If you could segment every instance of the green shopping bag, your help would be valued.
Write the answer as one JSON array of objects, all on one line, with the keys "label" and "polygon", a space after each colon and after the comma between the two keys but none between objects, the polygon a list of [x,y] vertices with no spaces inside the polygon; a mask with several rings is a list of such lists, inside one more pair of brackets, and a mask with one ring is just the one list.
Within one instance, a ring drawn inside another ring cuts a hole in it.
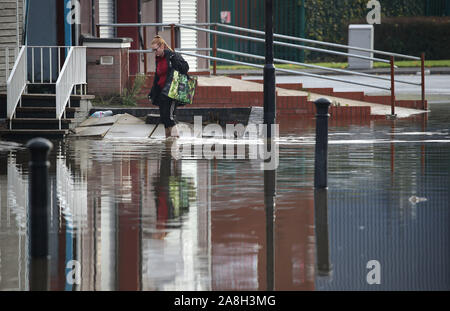
[{"label": "green shopping bag", "polygon": [[197,77],[189,77],[188,75],[179,73],[177,70],[174,70],[172,82],[168,93],[168,97],[178,101],[183,104],[192,104],[195,93],[195,91],[197,84]]}]

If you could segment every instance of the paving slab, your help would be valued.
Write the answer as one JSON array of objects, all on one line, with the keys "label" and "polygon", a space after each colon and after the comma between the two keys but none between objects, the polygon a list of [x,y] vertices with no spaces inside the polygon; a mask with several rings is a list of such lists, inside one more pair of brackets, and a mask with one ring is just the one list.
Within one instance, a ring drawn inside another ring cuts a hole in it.
[{"label": "paving slab", "polygon": [[78,137],[84,137],[99,138],[103,138],[109,130],[111,127],[111,125],[108,125],[104,126],[99,126],[81,127],[75,128],[74,131],[75,133],[71,136]]},{"label": "paving slab", "polygon": [[124,137],[133,138],[145,138],[149,136],[155,125],[141,124],[120,124],[116,123],[110,128],[108,132],[105,136],[105,138],[126,138]]}]

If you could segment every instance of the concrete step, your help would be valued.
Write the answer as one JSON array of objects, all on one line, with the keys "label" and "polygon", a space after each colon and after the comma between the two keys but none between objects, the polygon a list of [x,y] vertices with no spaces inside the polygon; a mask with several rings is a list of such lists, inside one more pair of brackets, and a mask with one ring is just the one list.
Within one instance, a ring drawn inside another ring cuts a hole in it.
[{"label": "concrete step", "polygon": [[[12,123],[12,129],[22,129],[37,130],[41,130],[45,129],[46,130],[59,129],[59,120],[55,118],[16,118],[8,121]],[[61,129],[69,129],[69,125],[74,120],[70,119],[61,119]]]},{"label": "concrete step", "polygon": [[[16,118],[55,118],[56,114],[56,108],[54,107],[19,107],[17,108],[16,109]],[[66,111],[66,118],[70,119],[74,118],[76,110],[76,108],[71,107],[73,108],[66,108],[65,113]]]},{"label": "concrete step", "polygon": [[62,138],[68,134],[69,130],[65,129],[61,130],[49,129],[34,130],[26,129],[15,129],[11,130],[7,129],[0,129],[0,137],[10,139],[19,139],[17,140],[25,139],[29,139],[35,137],[41,137],[54,139],[58,139]]}]

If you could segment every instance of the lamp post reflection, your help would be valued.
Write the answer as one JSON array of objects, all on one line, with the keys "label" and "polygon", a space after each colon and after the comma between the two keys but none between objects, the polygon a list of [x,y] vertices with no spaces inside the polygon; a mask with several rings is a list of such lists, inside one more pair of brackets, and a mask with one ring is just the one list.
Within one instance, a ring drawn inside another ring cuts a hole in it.
[{"label": "lamp post reflection", "polygon": [[48,216],[50,209],[50,197],[48,171],[50,164],[48,160],[48,155],[53,146],[51,142],[42,138],[36,138],[29,141],[27,145],[30,152],[30,161],[29,165],[30,169],[29,198],[29,232],[30,272],[29,278],[30,286],[30,290],[35,291],[35,290],[44,291],[49,289],[49,263],[50,259],[49,254],[48,240],[49,234],[48,230],[49,220]]},{"label": "lamp post reflection", "polygon": [[274,233],[274,216],[276,189],[276,170],[264,170],[264,198],[266,214],[266,264],[267,286],[267,291],[274,291],[274,279],[275,275],[274,270],[275,262]]},{"label": "lamp post reflection", "polygon": [[391,177],[392,185],[394,184],[394,180],[395,164],[395,141],[394,143],[395,135],[395,121],[392,121],[391,126],[391,147],[390,145],[391,153]]},{"label": "lamp post reflection", "polygon": [[332,268],[332,266],[330,262],[329,247],[328,220],[328,198],[327,189],[315,189],[314,194],[314,204],[315,224],[316,246],[316,266],[317,272],[319,276],[330,276]]}]

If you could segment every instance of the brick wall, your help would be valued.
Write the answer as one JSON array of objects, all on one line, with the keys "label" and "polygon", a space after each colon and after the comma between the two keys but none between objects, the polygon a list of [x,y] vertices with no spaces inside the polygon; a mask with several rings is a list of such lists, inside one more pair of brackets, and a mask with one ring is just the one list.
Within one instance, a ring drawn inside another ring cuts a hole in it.
[{"label": "brick wall", "polygon": [[[87,73],[88,93],[99,96],[117,95],[121,95],[125,87],[127,87],[128,75],[128,49],[124,48],[89,48],[87,50]],[[113,65],[101,65],[100,60],[101,56],[113,56]]]}]

